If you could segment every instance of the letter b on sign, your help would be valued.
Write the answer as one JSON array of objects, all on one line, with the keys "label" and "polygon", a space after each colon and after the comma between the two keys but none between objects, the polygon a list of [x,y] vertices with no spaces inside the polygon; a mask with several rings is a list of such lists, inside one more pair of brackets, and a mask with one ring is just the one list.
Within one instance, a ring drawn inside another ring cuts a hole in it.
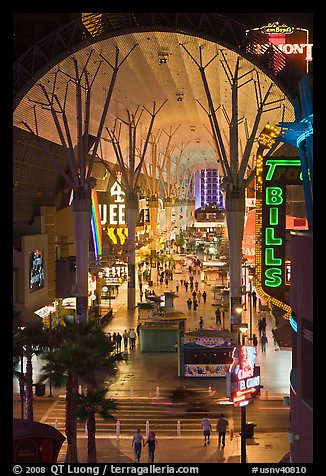
[{"label": "letter b on sign", "polygon": [[269,205],[279,205],[283,203],[282,190],[280,187],[266,187],[266,204]]}]

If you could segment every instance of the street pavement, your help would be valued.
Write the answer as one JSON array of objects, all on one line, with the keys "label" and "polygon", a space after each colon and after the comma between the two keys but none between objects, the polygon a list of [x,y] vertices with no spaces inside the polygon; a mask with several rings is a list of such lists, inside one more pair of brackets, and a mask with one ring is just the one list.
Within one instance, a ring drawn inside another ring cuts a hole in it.
[{"label": "street pavement", "polygon": [[[130,414],[128,425],[121,419],[120,433],[117,437],[115,425],[107,426],[97,419],[97,461],[103,463],[134,463],[133,449],[131,445],[131,429],[134,418],[134,432],[140,424],[137,418],[143,418],[141,431],[145,437],[146,421],[154,431],[152,415],[153,407],[181,383],[188,388],[206,393],[213,392],[217,407],[217,413],[211,413],[213,430],[210,445],[204,446],[200,426],[202,416],[190,415],[193,425],[193,431],[189,431],[189,415],[181,420],[181,425],[173,430],[157,432],[158,445],[155,454],[155,463],[240,463],[241,452],[239,418],[234,418],[235,412],[241,409],[230,409],[225,397],[225,378],[185,379],[181,381],[177,374],[177,353],[141,353],[137,339],[135,350],[126,349],[127,361],[119,364],[118,380],[110,382],[110,397],[120,402],[130,402],[131,408],[137,400],[141,401],[135,416]],[[267,332],[268,342],[266,354],[262,354],[259,344],[257,350],[257,363],[261,369],[261,394],[248,409],[247,413],[253,422],[258,403],[265,402],[265,406],[259,405],[259,412],[266,414],[266,419],[272,418],[276,410],[286,422],[290,407],[286,398],[289,394],[289,376],[291,368],[291,351],[281,350],[275,346],[271,331],[274,325],[272,317],[267,313]],[[289,452],[288,431],[284,423],[280,429],[270,424],[267,429],[258,425],[254,430],[254,437],[246,440],[247,463],[278,463]],[[199,288],[202,293],[205,288],[208,296],[206,304],[201,301],[196,311],[188,310],[186,302],[191,293],[181,285],[174,302],[174,310],[183,312],[187,316],[185,330],[193,330],[199,327],[199,316],[204,318],[204,327],[215,327],[215,308],[212,304],[212,294],[210,286],[200,283]],[[58,429],[64,433],[64,389],[53,389],[51,397],[47,396],[34,398],[34,419],[49,424],[58,425]],[[116,299],[112,301],[113,319],[103,328],[107,332],[120,332],[137,326],[138,310],[127,310],[127,289],[124,283]],[[227,434],[226,445],[223,450],[217,449],[216,416],[219,411],[225,413],[229,420],[229,430]],[[87,435],[79,425],[78,440],[79,463],[87,462]],[[160,285],[155,284],[152,288],[156,294],[162,294],[166,291],[176,291],[175,284],[184,274],[188,277],[188,272],[174,276],[174,281]],[[20,419],[21,411],[17,383],[13,388],[13,416]],[[259,335],[257,327],[258,310],[252,313],[253,332]],[[66,441],[60,451],[58,462],[64,462],[66,453]],[[34,381],[36,381],[41,364],[38,360],[34,362]],[[241,321],[249,323],[248,303]],[[147,463],[147,446],[142,451],[141,462]]]}]

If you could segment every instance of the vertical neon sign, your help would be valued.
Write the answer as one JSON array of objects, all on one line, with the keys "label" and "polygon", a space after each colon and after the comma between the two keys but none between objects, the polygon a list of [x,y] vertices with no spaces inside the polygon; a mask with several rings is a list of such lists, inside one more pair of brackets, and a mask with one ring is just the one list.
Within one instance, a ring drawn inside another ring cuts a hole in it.
[{"label": "vertical neon sign", "polygon": [[[257,153],[256,174],[256,288],[260,296],[286,312],[284,317],[288,318],[292,312],[290,306],[284,302],[284,284],[283,269],[285,262],[285,219],[286,211],[285,206],[286,202],[285,195],[286,187],[281,184],[280,180],[287,172],[287,166],[294,161],[281,160],[272,158],[264,160],[263,153],[266,149],[271,149],[280,133],[274,126],[266,125],[258,139],[259,145]],[[277,168],[282,164],[282,169]]]}]

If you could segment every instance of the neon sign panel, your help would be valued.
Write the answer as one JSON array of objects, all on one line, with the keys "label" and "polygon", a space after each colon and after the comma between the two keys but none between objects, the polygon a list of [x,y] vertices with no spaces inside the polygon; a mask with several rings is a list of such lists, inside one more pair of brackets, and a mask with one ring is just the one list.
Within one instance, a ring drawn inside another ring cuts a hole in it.
[{"label": "neon sign panel", "polygon": [[291,59],[300,64],[302,56],[305,56],[306,66],[306,72],[308,72],[308,65],[311,60],[312,62],[312,50],[313,44],[309,42],[309,30],[290,26],[284,24],[282,25],[278,22],[274,22],[267,25],[249,30],[245,33],[252,31],[258,31],[265,36],[268,43],[264,43],[264,39],[256,39],[250,46],[250,51],[259,56],[270,54],[270,48],[273,44],[274,51],[273,66],[274,74],[278,74],[284,67],[285,63],[277,53],[280,52],[285,55],[292,55]]},{"label": "neon sign panel", "polygon": [[256,285],[258,293],[266,300],[286,311],[285,317],[289,318],[291,311],[290,306],[284,302],[286,282],[286,275],[285,244],[286,222],[286,184],[302,184],[301,159],[290,159],[279,157],[275,158],[271,157],[264,159],[263,151],[272,147],[280,133],[274,126],[266,125],[261,135],[258,139],[259,145],[257,156],[256,180]]},{"label": "neon sign panel", "polygon": [[237,405],[251,397],[252,394],[256,392],[260,387],[260,376],[259,367],[255,367],[256,353],[256,349],[251,346],[238,346],[234,348],[232,356],[233,360],[229,370],[231,377],[230,397],[234,404]]}]

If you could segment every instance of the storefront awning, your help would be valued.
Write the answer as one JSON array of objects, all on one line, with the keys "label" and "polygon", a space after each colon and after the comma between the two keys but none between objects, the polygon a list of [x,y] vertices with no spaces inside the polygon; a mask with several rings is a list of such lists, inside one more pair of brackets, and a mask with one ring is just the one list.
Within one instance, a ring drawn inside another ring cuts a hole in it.
[{"label": "storefront awning", "polygon": [[43,323],[42,318],[32,311],[23,305],[19,303],[13,303],[13,325],[15,328],[22,327],[42,327]]},{"label": "storefront awning", "polygon": [[282,325],[280,325],[272,330],[272,332],[280,349],[283,350],[290,350],[292,347],[292,332],[291,327],[289,321],[285,320],[283,320]]}]

